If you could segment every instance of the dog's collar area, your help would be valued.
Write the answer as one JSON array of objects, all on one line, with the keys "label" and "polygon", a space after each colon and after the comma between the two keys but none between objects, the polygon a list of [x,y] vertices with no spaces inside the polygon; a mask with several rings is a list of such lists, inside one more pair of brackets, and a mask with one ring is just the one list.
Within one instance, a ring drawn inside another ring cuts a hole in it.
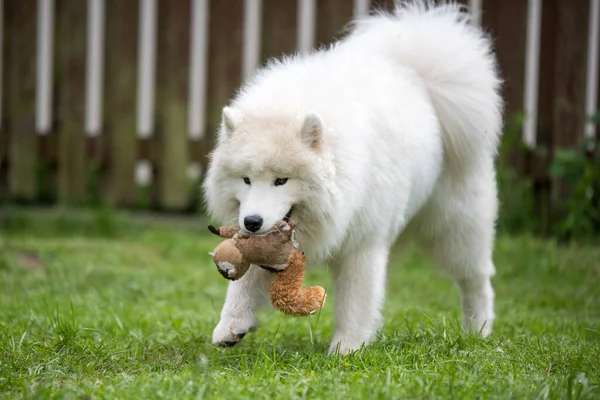
[{"label": "dog's collar area", "polygon": [[267,265],[265,265],[261,264],[260,267],[266,270],[271,273],[276,273],[281,271],[279,270],[274,268]]}]

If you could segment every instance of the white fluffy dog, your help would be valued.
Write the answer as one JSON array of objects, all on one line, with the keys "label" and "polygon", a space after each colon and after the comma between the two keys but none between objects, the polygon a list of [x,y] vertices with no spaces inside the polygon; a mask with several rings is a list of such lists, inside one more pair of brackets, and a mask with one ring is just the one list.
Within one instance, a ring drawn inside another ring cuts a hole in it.
[{"label": "white fluffy dog", "polygon": [[[400,245],[411,241],[421,245],[436,265],[456,282],[461,294],[464,328],[489,334],[494,317],[494,294],[490,279],[494,272],[492,257],[497,201],[494,161],[502,125],[500,81],[488,37],[471,22],[458,4],[433,5],[428,1],[399,2],[393,15],[380,13],[355,21],[351,33],[330,48],[273,62],[255,75],[223,110],[223,120],[204,184],[208,212],[222,223],[236,221],[248,232],[263,234],[285,215],[298,223],[297,240],[312,262],[329,263],[333,279],[335,330],[330,350],[346,354],[373,340],[381,323],[389,249],[397,239]],[[232,345],[258,326],[254,310],[268,300],[267,290],[272,274],[254,265],[242,279],[229,284],[221,318],[213,333],[214,344]]]}]

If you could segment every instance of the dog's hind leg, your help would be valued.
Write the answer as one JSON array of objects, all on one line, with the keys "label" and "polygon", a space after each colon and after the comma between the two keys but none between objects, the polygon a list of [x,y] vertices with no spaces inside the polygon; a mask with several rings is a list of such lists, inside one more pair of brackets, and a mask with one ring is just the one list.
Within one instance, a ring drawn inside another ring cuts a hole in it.
[{"label": "dog's hind leg", "polygon": [[226,347],[235,345],[248,333],[257,329],[258,325],[258,321],[255,315],[257,308],[264,304],[268,303],[269,298],[268,289],[270,283],[273,277],[271,273],[255,265],[251,265],[249,270],[243,277],[236,281],[231,282],[228,287],[225,302],[222,309],[219,323],[215,328],[213,332],[212,339],[213,344]]},{"label": "dog's hind leg", "polygon": [[479,180],[447,180],[441,183],[441,189],[424,211],[420,229],[421,233],[419,241],[423,249],[430,254],[437,267],[446,275],[453,279],[460,291],[462,310],[462,325],[466,331],[479,332],[486,337],[491,331],[494,318],[494,291],[490,280],[495,272],[492,256],[494,236],[494,224],[497,208],[496,189],[491,170],[480,169],[479,176],[489,174],[489,179]]},{"label": "dog's hind leg", "polygon": [[462,325],[464,330],[474,333],[480,333],[485,337],[491,334],[494,317],[494,291],[491,282],[491,276],[488,274],[474,274],[468,277],[456,278],[455,281],[460,290],[462,309]]},{"label": "dog's hind leg", "polygon": [[385,282],[389,248],[382,242],[372,242],[344,251],[342,255],[332,262],[332,271],[334,287],[335,309],[335,328],[333,340],[330,347],[330,353],[347,354],[360,348],[363,344],[367,344],[372,341],[381,325],[381,308],[383,304],[385,292]]}]

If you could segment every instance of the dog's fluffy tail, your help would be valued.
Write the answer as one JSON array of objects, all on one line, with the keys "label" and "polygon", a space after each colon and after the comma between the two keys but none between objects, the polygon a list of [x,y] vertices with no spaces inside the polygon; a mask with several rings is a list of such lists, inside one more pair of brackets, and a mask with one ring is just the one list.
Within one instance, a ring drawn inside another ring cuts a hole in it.
[{"label": "dog's fluffy tail", "polygon": [[458,4],[444,2],[439,5],[427,0],[397,1],[394,14],[381,13],[355,21],[355,33],[363,38],[372,47],[387,54],[402,65],[415,70],[425,83],[444,132],[444,145],[446,156],[455,163],[462,164],[479,159],[482,154],[495,154],[502,127],[502,102],[500,94],[500,80],[490,40],[481,29],[470,22],[468,13]]}]

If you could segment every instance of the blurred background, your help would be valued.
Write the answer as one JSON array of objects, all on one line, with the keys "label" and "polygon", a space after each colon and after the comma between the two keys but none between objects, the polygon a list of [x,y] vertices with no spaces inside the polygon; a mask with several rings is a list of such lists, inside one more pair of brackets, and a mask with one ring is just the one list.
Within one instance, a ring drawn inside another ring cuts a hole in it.
[{"label": "blurred background", "polygon": [[[1,85],[0,96],[0,203],[7,211],[12,205],[86,207],[106,206],[124,210],[202,214],[200,186],[222,107],[247,78],[269,58],[326,45],[344,35],[344,26],[354,17],[379,9],[392,10],[393,0],[0,0]],[[498,177],[502,207],[498,225],[501,232],[528,232],[565,238],[597,236],[600,232],[600,156],[595,147],[598,98],[599,0],[463,0],[475,22],[492,35],[505,85],[503,94],[506,104],[504,139],[498,159]]]}]

